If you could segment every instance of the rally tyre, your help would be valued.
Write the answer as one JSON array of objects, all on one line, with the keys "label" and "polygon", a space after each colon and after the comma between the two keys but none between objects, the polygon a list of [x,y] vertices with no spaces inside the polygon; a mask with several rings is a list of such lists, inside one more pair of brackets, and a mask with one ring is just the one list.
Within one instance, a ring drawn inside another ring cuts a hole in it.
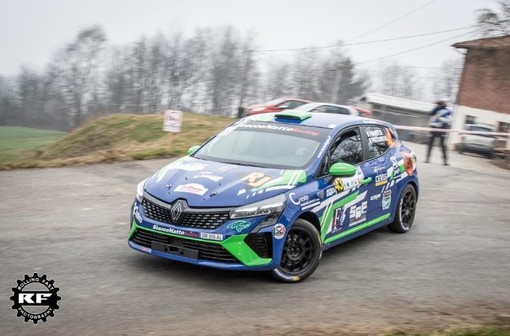
[{"label": "rally tyre", "polygon": [[313,273],[318,266],[322,255],[322,245],[319,233],[315,226],[303,219],[297,219],[290,229],[285,239],[280,266],[270,272],[273,277],[282,282],[290,283],[293,282],[298,282],[305,279]]},{"label": "rally tyre", "polygon": [[400,233],[405,233],[409,231],[413,223],[415,215],[417,198],[416,191],[413,185],[407,184],[401,194],[397,205],[396,214],[393,222],[388,225],[389,230],[393,232]]}]

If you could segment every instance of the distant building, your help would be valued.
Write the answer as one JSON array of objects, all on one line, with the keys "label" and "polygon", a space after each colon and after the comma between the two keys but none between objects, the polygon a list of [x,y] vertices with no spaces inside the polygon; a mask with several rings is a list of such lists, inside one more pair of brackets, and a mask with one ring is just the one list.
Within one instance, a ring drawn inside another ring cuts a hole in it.
[{"label": "distant building", "polygon": [[[406,99],[374,93],[367,93],[357,105],[363,108],[371,110],[373,114],[373,118],[387,121],[395,125],[415,126],[422,127],[428,127],[429,119],[429,114],[435,104]],[[428,136],[428,133],[413,131],[398,130],[400,137],[404,140],[419,142],[425,142]]]},{"label": "distant building", "polygon": [[[465,124],[491,124],[498,132],[510,132],[510,35],[487,38],[455,43],[453,47],[460,49],[466,49],[463,71],[457,97],[457,106],[454,112],[453,129],[464,128]],[[459,134],[454,134],[450,139],[450,143],[459,143]],[[506,147],[510,147],[510,141],[507,141]]]}]

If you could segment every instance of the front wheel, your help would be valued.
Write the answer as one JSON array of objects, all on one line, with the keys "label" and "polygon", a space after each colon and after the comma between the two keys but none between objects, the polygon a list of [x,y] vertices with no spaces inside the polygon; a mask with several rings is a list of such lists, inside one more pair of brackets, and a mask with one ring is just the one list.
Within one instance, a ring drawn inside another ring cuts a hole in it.
[{"label": "front wheel", "polygon": [[390,231],[398,233],[405,233],[409,231],[413,223],[415,215],[417,199],[416,192],[415,188],[411,184],[407,184],[400,196],[394,221],[387,226]]},{"label": "front wheel", "polygon": [[305,279],[313,273],[318,266],[322,255],[322,246],[319,233],[315,227],[309,222],[303,219],[297,219],[291,228],[286,238],[282,252],[281,262],[278,268],[271,271],[272,276],[282,282],[298,282]]}]

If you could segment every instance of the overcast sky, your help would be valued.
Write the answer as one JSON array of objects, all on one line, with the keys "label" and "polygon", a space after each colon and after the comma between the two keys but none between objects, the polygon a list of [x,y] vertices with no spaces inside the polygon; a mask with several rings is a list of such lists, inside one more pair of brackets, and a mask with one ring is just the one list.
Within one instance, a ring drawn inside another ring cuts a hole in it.
[{"label": "overcast sky", "polygon": [[[40,70],[50,59],[53,52],[74,39],[79,29],[95,24],[102,26],[110,43],[119,44],[133,41],[143,35],[152,36],[158,32],[171,33],[179,30],[191,34],[195,27],[215,27],[229,24],[242,32],[254,31],[256,35],[256,44],[259,49],[283,49],[330,45],[339,40],[349,43],[369,41],[430,33],[475,25],[477,9],[487,7],[498,8],[495,1],[486,0],[251,0],[44,0],[0,0],[0,74],[7,75],[17,74],[22,63]],[[472,39],[476,35],[469,35],[470,29],[390,42],[348,46],[345,50],[354,62],[373,67],[378,62],[363,62],[449,39],[429,47],[386,59],[395,60],[405,65],[420,67],[439,67],[444,59],[460,58],[460,54],[451,47],[452,43]],[[259,53],[260,57],[292,57],[296,52]]]}]

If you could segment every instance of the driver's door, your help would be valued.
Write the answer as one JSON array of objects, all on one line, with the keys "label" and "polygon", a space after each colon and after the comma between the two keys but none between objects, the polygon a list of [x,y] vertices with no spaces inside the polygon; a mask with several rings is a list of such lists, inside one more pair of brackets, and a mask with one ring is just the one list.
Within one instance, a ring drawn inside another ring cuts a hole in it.
[{"label": "driver's door", "polygon": [[[366,178],[360,165],[363,162],[366,155],[363,148],[360,131],[361,130],[357,127],[344,130],[336,139],[331,147],[329,152],[324,159],[322,170],[325,175],[323,179],[325,192],[324,211],[320,217],[321,223],[321,236],[326,243],[329,241],[342,236],[349,230],[358,225],[363,223],[368,220],[368,209],[367,186],[372,179]],[[348,177],[335,177],[331,176],[327,173],[332,165],[341,162],[347,163],[356,166],[356,173]]]}]

